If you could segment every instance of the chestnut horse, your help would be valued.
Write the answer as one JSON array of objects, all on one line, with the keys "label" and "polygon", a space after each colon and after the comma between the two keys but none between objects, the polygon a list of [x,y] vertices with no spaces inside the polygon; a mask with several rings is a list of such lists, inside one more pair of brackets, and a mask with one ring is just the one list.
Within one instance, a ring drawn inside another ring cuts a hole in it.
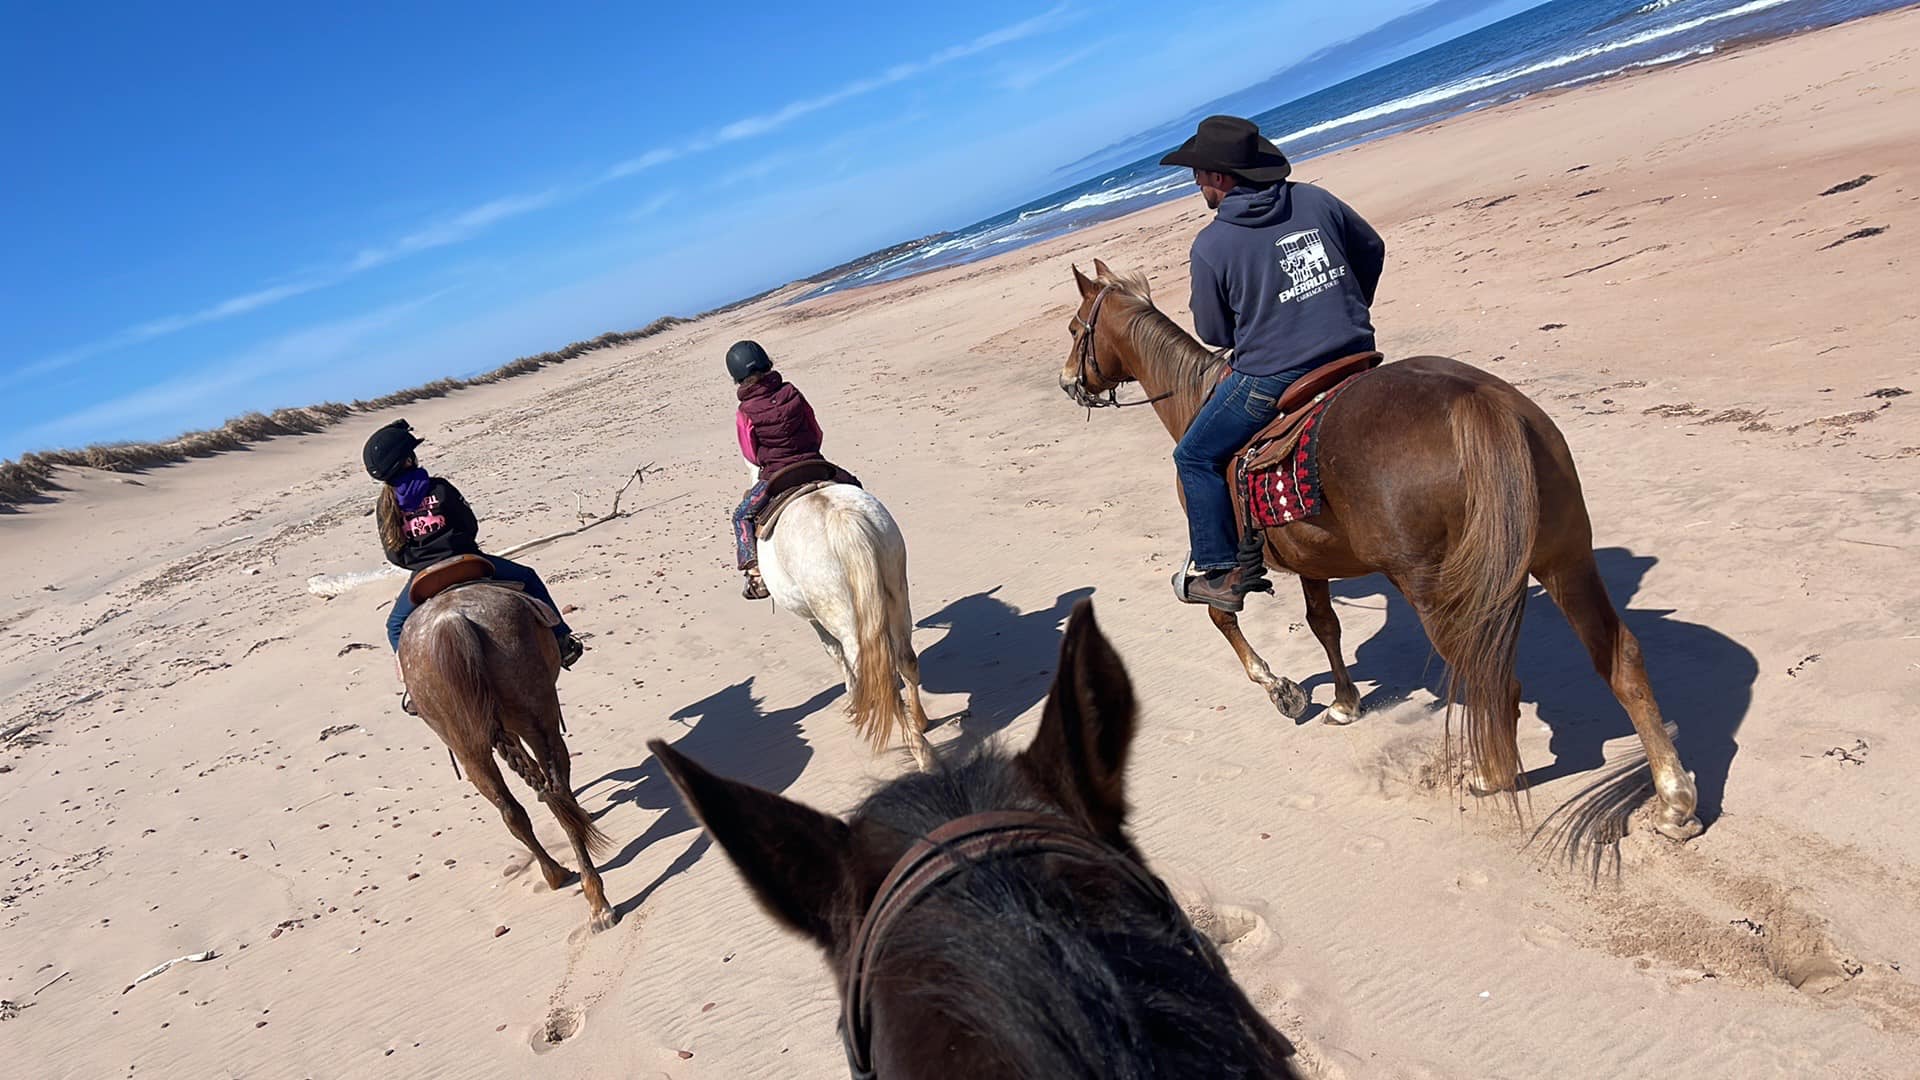
[{"label": "chestnut horse", "polygon": [[1124,769],[1135,728],[1135,702],[1127,674],[1082,600],[1069,619],[1053,687],[1032,745],[1016,756],[992,749],[961,766],[896,778],[869,797],[848,822],[709,771],[658,740],[648,743],[689,807],[738,868],[749,889],[778,923],[811,939],[826,955],[842,996],[841,1036],[853,1077],[1090,1080],[1161,1077],[1291,1080],[1293,1048],[1235,985],[1218,952],[1149,869],[1125,832]]},{"label": "chestnut horse", "polygon": [[580,878],[596,932],[617,922],[591,858],[610,843],[575,798],[570,782],[570,754],[561,731],[562,716],[555,684],[561,668],[558,642],[529,599],[512,590],[484,582],[449,589],[423,602],[405,622],[398,653],[408,687],[422,720],[443,740],[478,791],[499,810],[510,832],[532,852],[550,889],[560,890],[574,877],[548,854],[536,837],[526,811],[508,789],[494,757],[496,751],[550,809],[564,830],[580,866]]},{"label": "chestnut horse", "polygon": [[[1655,794],[1654,827],[1681,841],[1701,833],[1694,779],[1683,767],[1648,683],[1637,639],[1621,622],[1594,563],[1590,524],[1572,457],[1561,433],[1539,407],[1502,379],[1453,359],[1425,355],[1381,366],[1350,384],[1324,413],[1319,446],[1323,511],[1316,516],[1264,532],[1265,563],[1300,576],[1309,625],[1326,651],[1336,688],[1326,722],[1348,724],[1360,717],[1359,694],[1343,661],[1329,580],[1382,572],[1414,607],[1435,649],[1449,667],[1447,701],[1461,705],[1470,786],[1479,793],[1515,792],[1522,778],[1517,736],[1520,690],[1515,663],[1529,573],[1538,580],[1569,621],[1632,722],[1645,750]],[[1058,382],[1075,402],[1092,407],[1122,383],[1138,382],[1173,439],[1181,437],[1224,372],[1225,356],[1208,350],[1153,306],[1145,275],[1116,275],[1096,259],[1094,280],[1073,269],[1081,302],[1069,329],[1074,340]],[[1294,681],[1275,675],[1244,638],[1235,613],[1207,609],[1254,682],[1290,717],[1305,711],[1306,697]]]}]

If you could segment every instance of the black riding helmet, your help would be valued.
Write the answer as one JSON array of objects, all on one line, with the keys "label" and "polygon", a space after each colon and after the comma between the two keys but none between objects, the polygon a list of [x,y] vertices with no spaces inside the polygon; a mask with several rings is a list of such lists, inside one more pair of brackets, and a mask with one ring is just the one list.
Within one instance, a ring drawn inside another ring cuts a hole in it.
[{"label": "black riding helmet", "polygon": [[753,375],[773,371],[773,363],[764,349],[756,341],[744,340],[732,345],[726,355],[727,370],[737,385]]},{"label": "black riding helmet", "polygon": [[390,482],[398,475],[402,467],[413,455],[413,451],[424,441],[413,434],[408,423],[403,418],[382,427],[372,434],[363,448],[363,462],[370,476],[377,481]]}]

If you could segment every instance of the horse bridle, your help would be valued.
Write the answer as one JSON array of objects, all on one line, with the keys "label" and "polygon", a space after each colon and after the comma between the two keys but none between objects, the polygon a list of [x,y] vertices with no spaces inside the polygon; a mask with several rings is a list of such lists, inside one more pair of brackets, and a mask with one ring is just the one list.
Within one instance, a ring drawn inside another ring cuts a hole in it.
[{"label": "horse bridle", "polygon": [[[900,918],[954,876],[987,861],[1041,855],[1057,855],[1116,867],[1137,890],[1176,913],[1180,910],[1166,886],[1132,857],[1074,828],[1057,816],[1025,811],[995,811],[966,815],[938,827],[912,845],[886,876],[861,922],[847,958],[840,1029],[853,1080],[878,1080],[872,1061],[870,1014],[874,965],[889,931]],[[1195,950],[1218,969],[1217,953],[1202,946],[1197,934],[1182,917],[1179,921],[1196,937]]]},{"label": "horse bridle", "polygon": [[1079,329],[1076,338],[1077,373],[1075,387],[1079,391],[1075,396],[1079,403],[1090,409],[1112,407],[1116,408],[1152,404],[1170,397],[1172,390],[1138,401],[1122,402],[1117,399],[1117,388],[1124,379],[1109,384],[1103,399],[1090,389],[1089,373],[1098,373],[1099,369],[1095,355],[1095,326],[1104,300],[1114,285],[1102,285],[1095,297],[1084,321],[1076,314],[1069,320]]}]

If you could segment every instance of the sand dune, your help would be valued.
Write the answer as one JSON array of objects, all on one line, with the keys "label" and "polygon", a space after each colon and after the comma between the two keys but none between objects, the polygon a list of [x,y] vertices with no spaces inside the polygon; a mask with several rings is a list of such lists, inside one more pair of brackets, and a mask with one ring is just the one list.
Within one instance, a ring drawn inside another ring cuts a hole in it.
[{"label": "sand dune", "polygon": [[[932,733],[943,754],[1031,731],[1070,603],[1089,594],[1133,674],[1145,714],[1131,777],[1137,839],[1219,939],[1246,989],[1325,1077],[1912,1076],[1920,1039],[1920,743],[1909,730],[1920,687],[1920,498],[1920,328],[1908,238],[1920,229],[1920,12],[1909,11],[1470,116],[1303,165],[1382,228],[1390,253],[1377,319],[1389,355],[1447,352],[1513,380],[1562,424],[1581,466],[1605,578],[1635,633],[1711,816],[1708,833],[1682,848],[1637,829],[1621,843],[1618,881],[1560,868],[1494,807],[1464,806],[1431,779],[1436,668],[1409,607],[1374,578],[1335,586],[1368,716],[1349,729],[1312,722],[1331,692],[1295,590],[1252,604],[1245,626],[1273,663],[1317,693],[1304,725],[1279,718],[1201,616],[1164,595],[1183,543],[1165,435],[1145,412],[1083,416],[1057,392],[1076,260],[1150,271],[1163,308],[1185,319],[1185,249],[1205,210],[1182,201],[981,264],[790,307],[777,296],[643,341],[402,410],[501,546],[563,529],[649,460],[662,468],[625,497],[634,515],[530,553],[593,650],[561,683],[583,802],[617,843],[603,870],[624,922],[593,937],[578,896],[554,896],[421,722],[400,713],[382,626],[390,581],[320,600],[305,579],[378,565],[359,442],[397,412],[351,417],[327,431],[132,476],[63,470],[61,497],[0,520],[9,574],[0,608],[0,999],[13,1076],[842,1077],[832,987],[811,947],[774,929],[698,832],[642,744],[660,736],[714,768],[822,806],[846,808],[905,756],[871,759],[841,718],[837,672],[798,620],[739,599],[724,524],[741,486],[721,354],[736,337],[758,337],[819,407],[829,445],[889,506],[907,535],[930,712],[971,714]],[[1535,602],[1522,646],[1523,740],[1537,822],[1632,745],[1630,728],[1551,605]],[[122,990],[157,962],[210,948],[218,953]]]}]

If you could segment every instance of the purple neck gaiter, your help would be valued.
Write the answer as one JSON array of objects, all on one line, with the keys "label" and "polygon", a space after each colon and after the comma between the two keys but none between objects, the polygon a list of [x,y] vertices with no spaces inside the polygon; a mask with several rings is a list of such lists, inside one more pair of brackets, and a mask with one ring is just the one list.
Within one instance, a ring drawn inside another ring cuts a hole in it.
[{"label": "purple neck gaiter", "polygon": [[399,504],[402,509],[410,512],[419,508],[426,496],[431,485],[431,478],[424,468],[417,466],[395,479],[392,484]]}]

